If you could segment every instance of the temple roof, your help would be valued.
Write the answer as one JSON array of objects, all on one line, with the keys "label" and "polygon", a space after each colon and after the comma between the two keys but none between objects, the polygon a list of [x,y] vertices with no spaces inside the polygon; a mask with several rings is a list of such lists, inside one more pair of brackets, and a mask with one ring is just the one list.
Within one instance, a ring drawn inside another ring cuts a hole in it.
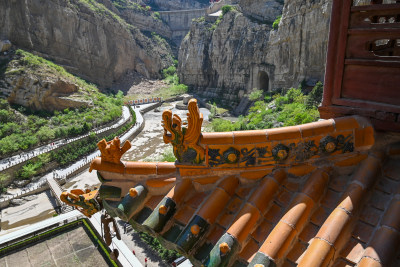
[{"label": "temple roof", "polygon": [[[298,126],[256,131],[221,133],[202,133],[196,137],[197,152],[184,157],[192,147],[179,148],[179,143],[173,144],[178,161],[174,163],[148,163],[123,161],[117,164],[98,157],[92,162],[91,169],[96,169],[102,184],[98,192],[103,206],[110,215],[129,221],[138,231],[146,231],[156,236],[168,248],[175,249],[189,258],[194,265],[221,266],[253,266],[260,264],[267,266],[355,266],[365,266],[400,265],[398,249],[400,241],[400,146],[391,144],[398,137],[376,135],[370,123],[362,117],[353,116],[322,121]],[[183,130],[183,136],[175,136],[183,145],[187,131]],[[166,130],[165,137],[172,137]]]}]

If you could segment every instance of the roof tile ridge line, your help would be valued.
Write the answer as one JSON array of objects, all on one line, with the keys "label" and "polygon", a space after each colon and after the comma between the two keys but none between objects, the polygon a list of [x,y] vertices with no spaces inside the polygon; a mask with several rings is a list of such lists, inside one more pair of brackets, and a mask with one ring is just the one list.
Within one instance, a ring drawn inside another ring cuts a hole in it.
[{"label": "roof tile ridge line", "polygon": [[288,222],[283,219],[280,219],[280,222],[284,223],[290,227],[295,231],[298,233],[297,229],[296,229],[295,225]]},{"label": "roof tile ridge line", "polygon": [[158,176],[158,166],[159,162],[156,162],[156,176]]},{"label": "roof tile ridge line", "polygon": [[[266,176],[268,177],[265,179],[270,179],[276,183],[278,187],[283,186],[283,184],[281,184],[277,181],[273,175],[271,176]],[[287,178],[286,176],[284,180],[288,179]],[[286,175],[286,172],[285,173]],[[400,197],[400,194],[399,195]]]},{"label": "roof tile ridge line", "polygon": [[400,233],[400,231],[390,226],[386,225],[381,225],[377,230],[381,229],[382,228],[386,228],[390,230],[394,231],[398,233]]},{"label": "roof tile ridge line", "polygon": [[368,258],[375,261],[379,263],[383,263],[378,259],[374,258],[370,256],[362,256],[358,263],[356,264],[359,264],[362,260],[364,258]]},{"label": "roof tile ridge line", "polygon": [[[225,190],[226,189],[219,186],[225,179],[232,178],[237,178],[239,181],[240,183],[240,177],[237,176],[239,175],[229,175],[229,176],[221,180],[216,186],[212,192],[210,192],[210,194],[216,190],[218,188],[224,191],[229,197],[230,200],[235,194],[237,188],[236,186],[235,190],[232,195],[232,196]],[[229,199],[228,204],[230,201]],[[208,198],[209,194],[207,197]],[[240,187],[240,184],[239,185]]]},{"label": "roof tile ridge line", "polygon": [[[331,176],[331,172],[332,172],[329,168],[325,167],[320,167],[322,168],[318,168],[312,172],[311,172],[309,176],[305,182],[305,183],[303,186],[304,189],[304,185],[308,182],[308,179],[310,179],[311,175],[319,170],[323,171],[321,172],[327,174],[329,178],[328,179],[327,186],[328,186],[330,181],[332,177]],[[322,195],[320,197],[319,201],[315,202],[313,198],[306,193],[302,191],[301,191],[296,194],[296,195],[300,195],[303,194],[306,196],[316,204],[320,203],[322,200],[324,196],[325,198],[326,192]],[[328,187],[325,191],[326,191],[330,188]]]},{"label": "roof tile ridge line", "polygon": [[324,238],[320,237],[315,237],[312,239],[318,239],[323,241],[330,245],[334,250],[336,253],[336,249],[333,243],[330,242]]},{"label": "roof tile ridge line", "polygon": [[[281,184],[279,184],[273,176],[271,177],[265,176],[268,177],[264,179],[270,179],[277,184],[277,191],[273,194],[273,198],[269,201],[267,208],[266,207],[265,211],[261,211],[253,202],[249,201],[251,197],[252,194],[256,191],[258,187],[256,187],[248,194],[249,196],[243,202],[241,206],[240,207],[239,212],[241,211],[245,204],[248,204],[255,208],[260,214],[261,215],[263,216],[268,213],[271,208],[272,204],[270,203],[274,202],[276,196],[280,190],[279,187],[284,186]],[[257,227],[262,223],[260,222],[261,223],[256,223]],[[237,218],[235,216],[233,220],[234,220]],[[233,221],[232,221],[231,226],[233,223]],[[254,231],[250,232],[253,233]]]},{"label": "roof tile ridge line", "polygon": [[348,217],[352,217],[354,214],[350,211],[349,211],[343,207],[337,207],[334,209],[338,209],[342,210],[350,216]]},{"label": "roof tile ridge line", "polygon": [[330,119],[328,119],[332,121],[332,125],[334,129],[334,132],[337,132],[336,123],[336,121],[332,118]]},{"label": "roof tile ridge line", "polygon": [[[352,183],[353,184],[359,185],[362,189],[362,190],[366,190],[367,189],[365,185],[361,182],[358,180],[354,179],[349,183],[349,187]],[[345,193],[344,191],[343,194]]]},{"label": "roof tile ridge line", "polygon": [[300,126],[301,125],[296,125],[300,133],[300,139],[303,140],[304,139],[302,130]]},{"label": "roof tile ridge line", "polygon": [[127,161],[121,161],[124,167],[123,172],[124,175],[128,174],[127,173]]}]

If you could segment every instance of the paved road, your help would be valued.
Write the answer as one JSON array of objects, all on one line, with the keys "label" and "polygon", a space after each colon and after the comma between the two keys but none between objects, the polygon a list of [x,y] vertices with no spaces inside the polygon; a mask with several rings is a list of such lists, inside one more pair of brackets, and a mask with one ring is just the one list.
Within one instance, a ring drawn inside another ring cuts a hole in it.
[{"label": "paved road", "polygon": [[[3,169],[9,168],[15,165],[28,160],[38,155],[48,152],[66,144],[70,143],[88,136],[87,134],[73,138],[70,138],[59,140],[55,142],[45,145],[39,147],[30,151],[24,152],[14,156],[0,160],[0,171],[5,170]],[[110,129],[115,128],[126,122],[129,119],[130,115],[129,109],[125,105],[123,108],[122,117],[119,121],[112,126],[107,127],[103,128],[99,128],[94,132],[100,133]]]}]

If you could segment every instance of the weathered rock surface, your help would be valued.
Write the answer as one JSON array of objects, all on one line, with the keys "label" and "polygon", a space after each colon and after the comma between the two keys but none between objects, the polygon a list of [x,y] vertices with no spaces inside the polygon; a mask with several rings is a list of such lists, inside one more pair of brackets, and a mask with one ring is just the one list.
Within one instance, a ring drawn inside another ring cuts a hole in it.
[{"label": "weathered rock surface", "polygon": [[168,47],[161,45],[142,34],[140,30],[128,24],[103,6],[92,6],[78,0],[58,0],[48,1],[34,0],[28,1],[0,0],[0,38],[9,40],[14,44],[24,49],[35,51],[39,54],[63,66],[69,71],[103,87],[109,87],[124,76],[127,71],[135,71],[147,77],[160,77],[160,70],[172,64],[171,51]]},{"label": "weathered rock surface", "polygon": [[[34,67],[26,58],[16,54],[12,49],[8,58],[6,71],[0,75],[0,94],[11,103],[18,104],[29,108],[33,110],[46,110],[51,112],[57,110],[63,110],[67,108],[73,108],[88,107],[93,105],[92,101],[83,100],[84,98],[76,81],[72,76],[65,75],[43,63]],[[0,55],[0,60],[5,58]]]},{"label": "weathered rock surface", "polygon": [[[285,1],[283,8],[282,19],[277,30],[272,30],[270,21],[275,19],[278,8],[282,1],[260,0],[241,0],[239,11],[227,13],[218,25],[214,26],[206,21],[193,23],[190,34],[183,40],[179,53],[179,65],[178,69],[180,80],[193,88],[198,88],[197,93],[210,98],[222,98],[226,104],[239,105],[243,98],[248,93],[254,88],[269,90],[284,88],[296,87],[304,80],[323,80],[330,19],[331,1],[327,0],[299,0]],[[243,103],[239,106],[245,107],[247,103]]]},{"label": "weathered rock surface", "polygon": [[323,81],[325,70],[326,56],[329,31],[331,9],[332,1],[326,0],[314,0],[300,1],[287,1],[284,7],[281,21],[278,31],[271,31],[267,56],[266,61],[272,62],[276,69],[273,74],[274,82],[270,88],[283,88],[296,87],[304,80],[318,80]]},{"label": "weathered rock surface", "polygon": [[63,110],[67,108],[73,108],[88,107],[92,103],[71,97],[69,96],[79,91],[79,87],[77,85],[69,83],[69,81],[49,77],[39,76],[28,73],[24,75],[15,75],[7,77],[5,79],[6,88],[9,88],[9,92],[8,101],[11,103],[18,104],[27,107],[33,110],[45,110],[50,111],[59,110]]},{"label": "weathered rock surface", "polygon": [[248,16],[259,20],[267,22],[270,24],[282,13],[282,6],[284,1],[266,0],[240,0],[239,4],[242,9],[243,13]]},{"label": "weathered rock surface", "polygon": [[[201,95],[210,98],[221,98],[227,102],[235,105],[239,103],[241,97],[247,89],[251,89],[254,69],[258,69],[267,48],[269,37],[270,26],[266,24],[262,24],[251,20],[240,12],[229,12],[224,17],[221,22],[215,30],[212,29],[213,25],[206,22],[194,22],[188,36],[183,41],[179,53],[179,65],[178,71],[180,80],[184,83],[192,87],[200,89],[197,92]],[[263,64],[263,68],[274,68],[271,65]]]}]

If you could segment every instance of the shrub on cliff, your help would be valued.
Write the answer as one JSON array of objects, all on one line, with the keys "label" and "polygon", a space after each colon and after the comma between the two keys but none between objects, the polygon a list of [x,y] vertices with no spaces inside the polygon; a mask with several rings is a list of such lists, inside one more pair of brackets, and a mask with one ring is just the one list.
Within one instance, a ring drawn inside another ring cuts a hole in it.
[{"label": "shrub on cliff", "polygon": [[229,5],[226,5],[221,8],[222,12],[223,16],[224,15],[232,10],[233,10],[233,6]]},{"label": "shrub on cliff", "polygon": [[281,17],[283,16],[279,15],[273,23],[272,26],[274,30],[277,30],[279,26],[280,20],[281,22]]}]

